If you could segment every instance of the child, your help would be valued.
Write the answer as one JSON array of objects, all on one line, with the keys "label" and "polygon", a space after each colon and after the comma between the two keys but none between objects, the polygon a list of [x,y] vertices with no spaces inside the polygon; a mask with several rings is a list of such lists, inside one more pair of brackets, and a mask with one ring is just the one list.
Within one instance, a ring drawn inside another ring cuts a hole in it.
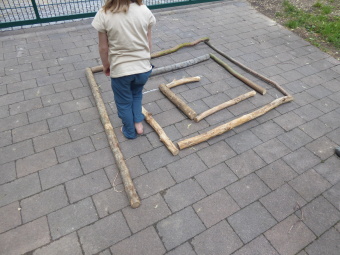
[{"label": "child", "polygon": [[157,20],[148,8],[142,2],[142,0],[107,0],[103,7],[98,11],[93,20],[92,25],[98,32],[99,40],[99,51],[105,75],[111,77],[111,84],[118,113],[119,118],[121,118],[123,123],[122,132],[126,138],[133,139],[144,132],[142,122],[144,119],[142,112],[142,90],[152,71],[152,67],[150,63],[151,39],[151,29]]}]

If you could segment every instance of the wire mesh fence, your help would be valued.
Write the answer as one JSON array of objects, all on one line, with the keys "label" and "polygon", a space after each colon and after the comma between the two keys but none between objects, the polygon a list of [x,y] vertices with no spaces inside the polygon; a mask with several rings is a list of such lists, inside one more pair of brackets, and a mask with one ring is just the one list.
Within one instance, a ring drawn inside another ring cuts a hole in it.
[{"label": "wire mesh fence", "polygon": [[[104,0],[0,0],[0,28],[22,25],[26,25],[47,22],[81,18],[94,16],[94,15],[103,4]],[[157,8],[203,2],[216,1],[218,0],[144,0],[144,3],[150,8]]]}]

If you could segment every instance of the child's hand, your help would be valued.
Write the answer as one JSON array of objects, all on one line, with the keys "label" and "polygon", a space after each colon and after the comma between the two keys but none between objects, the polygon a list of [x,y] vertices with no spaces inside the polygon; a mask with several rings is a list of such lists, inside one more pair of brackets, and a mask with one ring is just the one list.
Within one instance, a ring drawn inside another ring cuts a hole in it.
[{"label": "child's hand", "polygon": [[103,71],[106,76],[110,76],[110,66],[106,66],[108,67],[103,66]]}]

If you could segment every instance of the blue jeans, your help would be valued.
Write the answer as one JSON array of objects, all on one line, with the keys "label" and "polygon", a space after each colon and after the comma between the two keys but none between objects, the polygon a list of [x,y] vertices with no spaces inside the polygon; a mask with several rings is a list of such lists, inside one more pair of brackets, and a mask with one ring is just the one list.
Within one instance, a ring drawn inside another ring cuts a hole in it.
[{"label": "blue jeans", "polygon": [[111,78],[111,85],[114,95],[114,97],[118,112],[118,117],[122,120],[123,124],[123,133],[126,138],[131,139],[135,139],[137,135],[135,128],[134,123],[138,123],[144,120],[144,116],[142,113],[142,92],[143,88],[149,77],[151,73],[151,69],[150,71],[144,73],[136,74],[115,78]]}]

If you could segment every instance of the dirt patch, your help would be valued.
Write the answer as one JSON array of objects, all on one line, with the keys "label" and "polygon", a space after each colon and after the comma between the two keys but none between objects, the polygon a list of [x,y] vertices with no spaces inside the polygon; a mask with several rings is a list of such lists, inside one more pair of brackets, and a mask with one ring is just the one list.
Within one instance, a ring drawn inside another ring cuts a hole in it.
[{"label": "dirt patch", "polygon": [[[276,13],[283,13],[283,4],[284,0],[247,0],[253,7],[261,13],[270,18],[274,20],[279,24],[284,25],[287,20],[283,17]],[[310,33],[306,29],[302,28],[298,28],[291,31],[307,41],[311,42],[311,38],[316,46],[322,50],[338,60],[340,60],[340,50],[336,48],[330,44],[324,41],[319,37],[315,34]],[[290,2],[297,7],[308,12],[313,11],[313,5],[317,2],[326,2],[328,1],[306,0],[290,0]],[[335,8],[331,15],[340,15],[340,1],[337,0],[332,2],[332,6],[336,7]]]}]

